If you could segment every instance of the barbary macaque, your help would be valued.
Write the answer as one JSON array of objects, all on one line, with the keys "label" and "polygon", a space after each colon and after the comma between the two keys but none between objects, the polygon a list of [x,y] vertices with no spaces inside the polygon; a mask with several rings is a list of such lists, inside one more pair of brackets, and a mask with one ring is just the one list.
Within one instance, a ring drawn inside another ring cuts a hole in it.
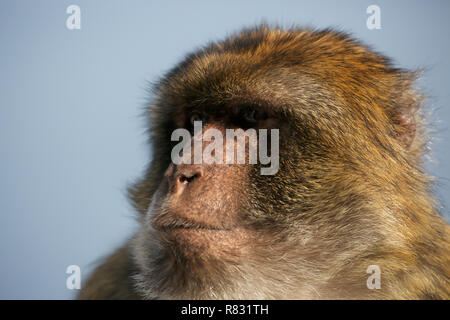
[{"label": "barbary macaque", "polygon": [[[449,228],[436,209],[437,203],[431,192],[431,179],[423,170],[423,157],[427,141],[427,133],[422,110],[423,99],[415,88],[416,72],[395,68],[387,58],[372,51],[347,35],[333,30],[284,29],[263,25],[242,31],[191,54],[166,74],[154,88],[154,97],[148,110],[149,130],[153,158],[143,178],[129,189],[130,198],[139,214],[140,229],[128,243],[109,257],[84,284],[79,299],[450,299]],[[196,138],[204,151],[214,141],[204,136],[213,129],[225,138],[229,129],[236,130],[235,144],[244,134],[244,149],[232,144],[211,153],[213,160],[234,159],[242,152],[248,161],[251,152],[259,148],[261,130],[266,129],[267,154],[274,162],[193,161]],[[185,129],[193,136],[179,145],[173,134],[176,129]],[[371,265],[379,272],[378,286],[370,287]],[[275,163],[277,168],[267,175],[261,172]],[[179,161],[173,162],[173,149],[178,146]],[[245,133],[254,128],[256,139]],[[194,125],[200,125],[201,132],[194,133]]]}]

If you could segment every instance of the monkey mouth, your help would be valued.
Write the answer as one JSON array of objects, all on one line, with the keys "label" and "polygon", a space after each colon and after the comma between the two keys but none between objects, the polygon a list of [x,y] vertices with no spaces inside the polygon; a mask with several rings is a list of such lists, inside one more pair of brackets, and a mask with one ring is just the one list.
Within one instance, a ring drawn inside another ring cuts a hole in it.
[{"label": "monkey mouth", "polygon": [[180,230],[184,230],[203,231],[231,231],[232,229],[219,228],[207,226],[199,225],[195,226],[187,225],[179,225],[175,226],[159,226],[154,228],[159,231],[168,232]]},{"label": "monkey mouth", "polygon": [[231,231],[233,228],[228,228],[211,225],[210,224],[200,223],[196,221],[181,219],[164,219],[164,217],[157,217],[152,222],[152,226],[157,230],[163,232],[169,232],[182,230],[203,231]]},{"label": "monkey mouth", "polygon": [[233,238],[230,235],[235,229],[224,228],[213,226],[196,223],[186,223],[184,222],[171,225],[162,225],[154,226],[155,230],[165,239],[171,241],[176,241],[173,243],[184,244],[189,243],[198,245],[203,241],[204,241],[203,245],[207,243],[221,243],[224,239]]}]

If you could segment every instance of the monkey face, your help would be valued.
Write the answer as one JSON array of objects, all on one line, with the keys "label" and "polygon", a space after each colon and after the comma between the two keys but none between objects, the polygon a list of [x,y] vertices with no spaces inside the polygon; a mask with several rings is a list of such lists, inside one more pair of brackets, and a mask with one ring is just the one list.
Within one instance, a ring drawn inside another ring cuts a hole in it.
[{"label": "monkey face", "polygon": [[[195,135],[183,144],[189,146],[190,154],[184,154],[180,162],[169,164],[154,195],[148,211],[146,223],[157,232],[158,238],[169,246],[174,246],[185,254],[220,255],[225,251],[232,251],[238,256],[243,249],[248,248],[248,239],[255,239],[256,229],[249,223],[248,215],[254,209],[251,202],[252,198],[244,196],[250,185],[256,169],[260,167],[255,162],[253,167],[249,165],[251,154],[258,151],[258,130],[275,129],[279,123],[277,119],[271,117],[260,108],[235,105],[194,109],[188,108],[178,116],[175,122],[182,128]],[[210,153],[202,152],[199,163],[195,163],[195,152],[201,150],[206,151],[215,142],[215,148]],[[193,124],[197,120],[201,121],[201,131],[194,134]],[[216,133],[213,139],[205,138],[212,132]],[[234,133],[231,140],[229,135],[230,129]],[[248,132],[256,134],[248,137]]]}]

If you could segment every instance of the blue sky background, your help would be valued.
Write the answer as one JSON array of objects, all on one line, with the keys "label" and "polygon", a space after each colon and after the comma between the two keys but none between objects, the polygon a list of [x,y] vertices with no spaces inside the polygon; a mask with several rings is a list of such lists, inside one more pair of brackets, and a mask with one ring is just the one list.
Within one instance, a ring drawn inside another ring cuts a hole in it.
[{"label": "blue sky background", "polygon": [[[427,165],[428,171],[437,177],[436,191],[441,200],[443,214],[449,216],[448,199],[450,192],[450,134],[448,129],[450,120],[450,66],[449,61],[450,1],[440,1],[175,1],[53,0],[31,1],[3,0],[0,4],[0,299],[71,299],[75,293],[65,288],[67,265],[75,264],[81,267],[83,276],[87,274],[99,259],[124,242],[136,228],[133,211],[125,198],[125,187],[139,176],[150,157],[144,133],[144,121],[140,115],[147,99],[148,81],[154,81],[187,53],[211,40],[220,39],[243,26],[253,25],[263,20],[284,25],[296,24],[323,27],[335,26],[350,32],[379,51],[393,58],[398,66],[413,69],[419,67],[429,68],[418,84],[426,94],[435,132]],[[375,3],[381,7],[381,30],[368,30],[366,26],[366,7]],[[65,23],[67,18],[66,9],[72,3],[81,7],[81,30],[67,30]]]}]

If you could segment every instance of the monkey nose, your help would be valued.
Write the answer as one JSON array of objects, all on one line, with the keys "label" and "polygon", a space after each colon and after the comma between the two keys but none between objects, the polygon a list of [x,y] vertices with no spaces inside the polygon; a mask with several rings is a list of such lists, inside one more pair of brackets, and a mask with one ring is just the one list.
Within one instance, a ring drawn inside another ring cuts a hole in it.
[{"label": "monkey nose", "polygon": [[199,173],[192,173],[190,174],[186,174],[188,175],[182,174],[178,177],[180,183],[185,184],[190,183],[197,178],[201,177]]},{"label": "monkey nose", "polygon": [[177,171],[174,176],[175,193],[178,194],[182,193],[184,189],[190,185],[191,185],[197,180],[203,176],[203,171],[201,167],[196,166],[192,166],[188,165],[190,166],[178,166],[176,171]]}]

